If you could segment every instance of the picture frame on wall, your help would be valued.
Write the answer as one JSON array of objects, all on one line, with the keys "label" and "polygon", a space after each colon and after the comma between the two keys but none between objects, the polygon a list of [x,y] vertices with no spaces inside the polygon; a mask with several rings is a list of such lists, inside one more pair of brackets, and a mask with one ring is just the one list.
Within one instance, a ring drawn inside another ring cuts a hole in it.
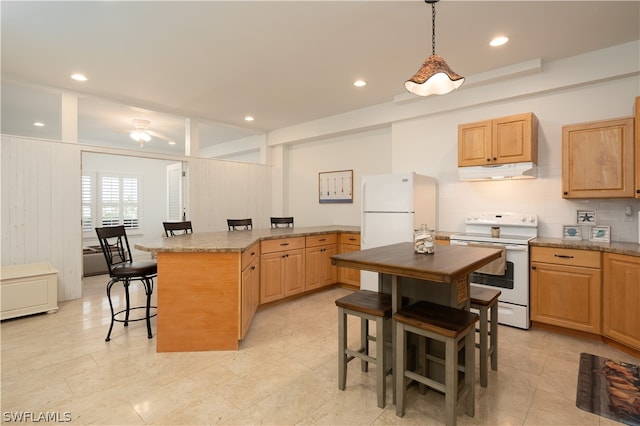
[{"label": "picture frame on wall", "polygon": [[610,226],[595,226],[591,228],[590,236],[589,240],[595,242],[603,242],[610,243]]},{"label": "picture frame on wall", "polygon": [[577,225],[564,225],[563,228],[563,239],[570,240],[580,240],[582,239],[581,232],[581,227]]},{"label": "picture frame on wall", "polygon": [[318,182],[319,203],[353,203],[353,170],[339,170],[341,171],[319,172]]},{"label": "picture frame on wall", "polygon": [[582,225],[595,225],[596,223],[596,212],[591,210],[578,210],[577,212],[577,216],[576,223]]}]

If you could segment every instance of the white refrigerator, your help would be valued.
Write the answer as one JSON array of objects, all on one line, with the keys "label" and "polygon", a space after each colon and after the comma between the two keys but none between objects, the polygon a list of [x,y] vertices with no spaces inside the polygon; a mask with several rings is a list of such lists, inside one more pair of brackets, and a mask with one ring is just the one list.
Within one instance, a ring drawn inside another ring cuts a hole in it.
[{"label": "white refrigerator", "polygon": [[[437,183],[435,178],[409,172],[395,174],[363,176],[362,181],[362,187],[361,249],[366,249],[403,242],[413,242],[414,232],[421,224],[426,224],[432,229],[437,230]],[[361,271],[361,289],[378,291],[378,274],[373,272]]]}]

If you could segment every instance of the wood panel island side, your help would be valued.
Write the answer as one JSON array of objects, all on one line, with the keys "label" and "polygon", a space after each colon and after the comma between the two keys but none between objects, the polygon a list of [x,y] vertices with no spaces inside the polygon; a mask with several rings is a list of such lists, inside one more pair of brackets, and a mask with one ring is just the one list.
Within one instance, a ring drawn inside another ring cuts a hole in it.
[{"label": "wood panel island side", "polygon": [[[306,292],[304,264],[287,269],[286,260],[292,258],[286,255],[290,242],[308,239],[309,245],[315,244],[323,235],[332,236],[347,234],[357,235],[360,231],[359,227],[343,226],[260,229],[243,231],[203,232],[164,238],[151,243],[135,244],[136,249],[157,254],[158,272],[156,292],[158,310],[156,335],[158,352],[178,352],[224,350],[238,350],[240,342],[246,333],[254,313],[261,301],[261,291],[268,288],[271,292],[268,300],[278,300],[272,293],[280,291],[282,298]],[[279,258],[277,249],[282,251],[282,262],[276,265],[286,274],[281,277],[271,270],[274,262],[268,261],[264,266],[271,269],[266,274],[260,274],[261,248],[263,242],[268,249],[270,258]]]}]

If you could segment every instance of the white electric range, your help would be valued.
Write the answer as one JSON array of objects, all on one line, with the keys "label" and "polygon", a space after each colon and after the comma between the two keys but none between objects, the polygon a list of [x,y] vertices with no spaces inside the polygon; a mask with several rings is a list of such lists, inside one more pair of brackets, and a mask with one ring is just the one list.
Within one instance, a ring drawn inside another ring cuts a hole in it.
[{"label": "white electric range", "polygon": [[[502,275],[498,275],[474,272],[470,276],[471,284],[501,290],[498,306],[498,323],[525,329],[530,328],[529,295],[529,241],[537,236],[538,220],[536,214],[526,213],[504,212],[479,212],[467,214],[465,221],[465,232],[451,235],[450,240],[451,245],[471,245],[476,244],[496,246],[505,249],[506,267]],[[500,236],[495,235],[496,227]],[[492,237],[492,227],[494,232]]]}]

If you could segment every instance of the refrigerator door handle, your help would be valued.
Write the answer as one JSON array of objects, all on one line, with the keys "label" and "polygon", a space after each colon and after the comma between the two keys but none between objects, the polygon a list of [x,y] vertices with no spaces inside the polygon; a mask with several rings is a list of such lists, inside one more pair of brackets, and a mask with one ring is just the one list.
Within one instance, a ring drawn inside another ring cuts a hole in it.
[{"label": "refrigerator door handle", "polygon": [[365,220],[366,215],[364,214],[365,208],[365,197],[366,179],[362,179],[361,188],[361,212],[362,210],[361,217],[361,245],[367,244],[366,243],[366,237],[365,233],[366,227],[364,222]]}]

